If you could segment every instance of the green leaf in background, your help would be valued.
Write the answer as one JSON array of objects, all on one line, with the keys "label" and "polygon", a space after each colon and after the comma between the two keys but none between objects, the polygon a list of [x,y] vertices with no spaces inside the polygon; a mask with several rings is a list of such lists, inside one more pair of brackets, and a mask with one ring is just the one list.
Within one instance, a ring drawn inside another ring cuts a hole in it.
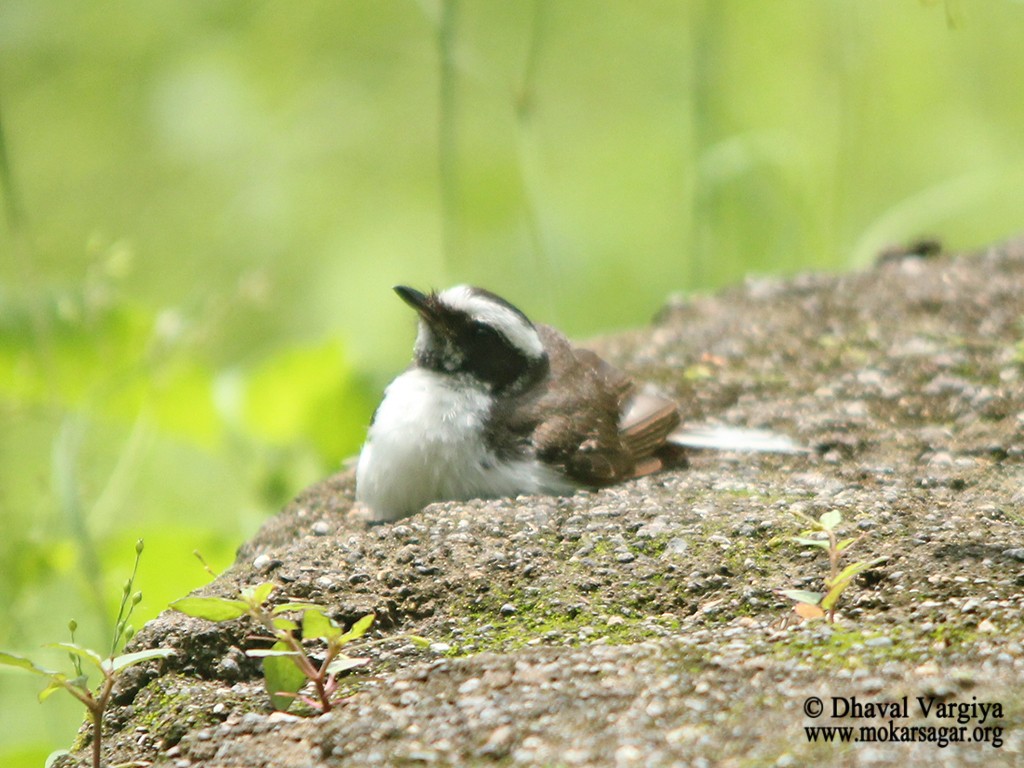
[{"label": "green leaf in background", "polygon": [[277,710],[286,711],[294,701],[294,696],[281,694],[296,694],[308,680],[293,660],[294,656],[286,643],[276,642],[270,650],[283,652],[288,655],[271,655],[264,658],[262,664],[265,681],[265,689],[270,697],[272,706]]},{"label": "green leaf in background", "polygon": [[[84,290],[80,296],[67,296],[56,304],[47,304],[39,297],[29,297],[22,302],[5,304],[0,315],[0,338],[7,343],[0,344],[0,393],[18,401],[44,403],[51,399],[70,405],[81,405],[98,386],[109,378],[111,371],[128,371],[135,367],[144,345],[150,318],[145,312],[111,304],[89,307]],[[33,336],[32,324],[37,317],[45,317],[50,332],[48,349],[42,349]]]},{"label": "green leaf in background", "polygon": [[[162,314],[127,300],[113,293],[100,306],[90,307],[88,296],[70,297],[55,307],[33,308],[38,299],[28,298],[25,304],[5,307],[6,313],[0,313],[0,336],[7,329],[19,329],[0,346],[0,395],[24,404],[60,404],[70,409],[98,408],[108,417],[130,424],[144,411],[163,432],[180,436],[210,450],[221,436],[221,422],[213,406],[213,373],[185,350],[165,349],[159,354],[152,353],[159,341]],[[26,320],[18,317],[41,312],[48,316],[51,333],[48,346],[33,343]]]},{"label": "green leaf in background", "polygon": [[358,450],[369,405],[361,389],[354,385],[351,369],[346,359],[342,342],[329,339],[319,344],[291,347],[264,361],[244,379],[242,413],[248,432],[276,445],[311,441],[320,455],[334,465]]},{"label": "green leaf in background", "polygon": [[196,359],[176,359],[165,363],[160,371],[149,377],[145,411],[164,434],[177,435],[206,450],[222,450],[223,422],[215,407],[213,395],[214,391],[214,372]]}]

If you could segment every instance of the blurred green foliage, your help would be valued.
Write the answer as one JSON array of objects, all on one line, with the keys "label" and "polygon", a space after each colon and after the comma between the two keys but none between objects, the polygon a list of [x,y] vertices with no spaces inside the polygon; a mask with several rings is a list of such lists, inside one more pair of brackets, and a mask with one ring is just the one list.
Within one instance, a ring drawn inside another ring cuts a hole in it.
[{"label": "blurred green foliage", "polygon": [[[881,246],[932,233],[952,247],[976,246],[1020,230],[1024,189],[1023,4],[1009,0],[838,0],[581,2],[532,0],[258,3],[224,0],[106,4],[51,0],[6,0],[0,7],[0,124],[7,161],[2,190],[6,221],[0,237],[0,649],[33,652],[77,617],[83,642],[96,644],[116,610],[110,601],[136,537],[147,541],[139,618],[150,617],[205,579],[190,553],[198,548],[219,568],[230,564],[235,547],[286,499],[355,452],[382,384],[408,360],[413,319],[388,290],[395,282],[433,288],[467,280],[495,289],[536,317],[581,336],[644,322],[671,291],[707,290],[755,273],[865,265]],[[0,676],[0,763],[18,768],[67,743],[79,719],[72,702],[35,707],[33,681]]]}]

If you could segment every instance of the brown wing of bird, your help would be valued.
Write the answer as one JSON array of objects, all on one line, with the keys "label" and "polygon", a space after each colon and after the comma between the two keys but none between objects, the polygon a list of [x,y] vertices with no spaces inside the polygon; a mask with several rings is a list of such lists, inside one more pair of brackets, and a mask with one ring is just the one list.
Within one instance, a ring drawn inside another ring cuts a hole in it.
[{"label": "brown wing of bird", "polygon": [[591,351],[573,348],[559,332],[539,324],[538,329],[549,355],[550,367],[549,384],[534,404],[533,413],[544,416],[536,420],[530,437],[541,460],[560,467],[565,474],[582,485],[602,486],[656,471],[664,465],[659,453],[665,446],[665,438],[679,423],[678,409],[673,401],[637,389],[630,378]]},{"label": "brown wing of bird", "polygon": [[681,419],[677,403],[647,388],[642,388],[632,392],[620,419],[620,439],[636,459],[636,465],[633,476],[640,476],[658,471],[667,465],[678,466],[685,463],[685,454],[683,448],[666,442],[669,435],[679,426]]}]

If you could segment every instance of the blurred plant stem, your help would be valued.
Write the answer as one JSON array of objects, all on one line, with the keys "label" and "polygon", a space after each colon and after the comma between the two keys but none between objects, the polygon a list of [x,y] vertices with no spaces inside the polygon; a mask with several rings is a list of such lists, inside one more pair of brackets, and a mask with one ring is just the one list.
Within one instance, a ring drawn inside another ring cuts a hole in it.
[{"label": "blurred plant stem", "polygon": [[[84,430],[82,417],[67,414],[52,445],[51,468],[53,485],[62,511],[79,549],[86,593],[101,626],[109,624],[105,611],[102,592],[102,572],[96,545],[89,532],[82,506],[78,474],[78,464],[82,434]],[[18,186],[15,180],[7,141],[3,110],[0,106],[0,182],[2,186],[5,214],[10,232],[11,250],[18,269],[21,289],[30,293],[34,283],[34,272],[32,268],[34,257],[29,229]],[[50,403],[55,405],[57,400],[50,336],[49,318],[42,303],[29,296],[25,303],[28,308],[36,356],[43,371]]]},{"label": "blurred plant stem", "polygon": [[52,458],[52,477],[62,511],[80,554],[80,571],[83,577],[85,592],[100,625],[107,631],[109,623],[104,604],[102,571],[96,544],[90,533],[82,503],[78,469],[82,438],[85,430],[83,416],[69,415],[64,419],[53,445]]},{"label": "blurred plant stem", "polygon": [[552,259],[545,235],[540,191],[543,187],[539,170],[542,166],[538,156],[533,118],[535,114],[537,73],[545,26],[545,11],[547,4],[545,0],[534,0],[528,40],[521,79],[516,93],[514,106],[517,128],[517,143],[520,179],[523,191],[525,211],[533,258],[536,265],[536,274],[546,276],[536,284],[542,301],[533,303],[557,324],[563,321],[558,312],[559,303],[555,294],[555,286],[562,284],[555,273],[558,263]]},{"label": "blurred plant stem", "polygon": [[4,114],[1,102],[0,104],[0,178],[4,192],[4,206],[9,228],[13,235],[24,231],[24,218],[18,192],[14,183],[8,151],[4,126]]},{"label": "blurred plant stem", "polygon": [[[11,251],[18,270],[21,288],[28,291],[34,283],[33,257],[30,234],[19,188],[15,180],[6,135],[5,114],[0,100],[0,185],[3,191],[3,204],[10,234]],[[44,369],[52,372],[49,323],[46,313],[39,302],[28,301],[27,306],[35,345]],[[46,380],[53,381],[49,375]],[[52,385],[50,391],[52,397],[53,390]]]},{"label": "blurred plant stem", "polygon": [[437,40],[440,67],[439,86],[439,170],[442,216],[442,259],[450,276],[457,274],[461,255],[461,225],[459,207],[458,161],[458,140],[456,120],[457,104],[457,87],[454,49],[459,7],[458,0],[443,0],[441,15],[438,25]]}]

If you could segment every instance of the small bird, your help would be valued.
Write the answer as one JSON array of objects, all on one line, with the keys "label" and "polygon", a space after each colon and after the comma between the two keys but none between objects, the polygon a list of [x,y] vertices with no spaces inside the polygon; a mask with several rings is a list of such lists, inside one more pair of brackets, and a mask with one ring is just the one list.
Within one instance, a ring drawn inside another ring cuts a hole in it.
[{"label": "small bird", "polygon": [[356,498],[376,521],[391,521],[413,514],[431,502],[535,494],[568,495],[580,489],[598,488],[655,472],[682,459],[682,446],[763,450],[799,450],[786,438],[757,430],[714,428],[679,433],[680,413],[676,402],[641,386],[593,352],[573,346],[560,332],[546,325],[532,323],[522,311],[495,294],[481,288],[462,285],[427,294],[401,285],[393,290],[420,315],[412,366],[392,381],[374,415],[357,463]]}]

